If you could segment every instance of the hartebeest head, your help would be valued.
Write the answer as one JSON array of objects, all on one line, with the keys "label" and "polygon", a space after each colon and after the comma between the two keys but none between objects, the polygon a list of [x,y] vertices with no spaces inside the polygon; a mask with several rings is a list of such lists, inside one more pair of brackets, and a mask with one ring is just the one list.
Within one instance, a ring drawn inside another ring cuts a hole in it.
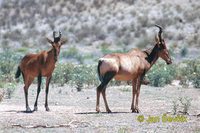
[{"label": "hartebeest head", "polygon": [[52,46],[53,47],[55,56],[55,60],[57,61],[57,57],[59,56],[61,46],[68,41],[66,40],[61,39],[61,31],[59,31],[59,36],[56,37],[56,33],[54,30],[53,35],[54,41],[50,40],[52,39],[47,38],[47,40]]},{"label": "hartebeest head", "polygon": [[162,59],[166,61],[167,64],[171,64],[172,62],[172,60],[169,54],[169,52],[166,46],[164,39],[162,37],[162,27],[158,25],[154,25],[159,28],[159,30],[158,34],[155,39],[156,39],[156,44],[158,47],[158,56],[162,58]]}]

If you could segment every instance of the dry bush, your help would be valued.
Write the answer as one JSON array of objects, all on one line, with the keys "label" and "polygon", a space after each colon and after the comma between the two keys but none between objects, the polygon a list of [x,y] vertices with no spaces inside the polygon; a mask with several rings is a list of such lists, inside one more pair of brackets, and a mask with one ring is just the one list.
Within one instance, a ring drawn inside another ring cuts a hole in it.
[{"label": "dry bush", "polygon": [[0,89],[0,101],[1,103],[4,97],[5,92],[4,91],[3,89]]},{"label": "dry bush", "polygon": [[179,97],[179,98],[173,101],[172,100],[173,105],[173,109],[171,110],[173,110],[173,114],[175,115],[179,113],[184,114],[188,114],[189,108],[190,110],[192,98],[186,97]]}]

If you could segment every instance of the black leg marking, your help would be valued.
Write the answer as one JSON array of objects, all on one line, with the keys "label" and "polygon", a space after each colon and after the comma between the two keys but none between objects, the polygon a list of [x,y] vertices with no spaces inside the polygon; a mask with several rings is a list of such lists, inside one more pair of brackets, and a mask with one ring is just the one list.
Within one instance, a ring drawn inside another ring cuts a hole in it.
[{"label": "black leg marking", "polygon": [[42,76],[40,74],[38,77],[38,84],[37,93],[36,100],[34,106],[34,111],[37,111],[38,109],[37,105],[38,101],[39,94],[41,90],[41,88]]},{"label": "black leg marking", "polygon": [[28,90],[25,86],[24,89],[25,98],[26,106],[26,113],[31,113],[32,112],[28,104]]},{"label": "black leg marking", "polygon": [[117,73],[113,71],[109,71],[111,72],[107,72],[103,77],[103,80],[99,86],[96,88],[100,91],[101,91],[106,88],[107,85],[110,81],[116,74]]},{"label": "black leg marking", "polygon": [[116,74],[116,72],[110,71],[111,72],[107,72],[103,77],[101,83],[97,88],[97,95],[96,110],[98,112],[100,112],[99,106],[100,98],[99,100],[100,96],[100,93],[102,93],[104,101],[106,107],[106,111],[108,112],[112,112],[111,111],[108,106],[106,98],[106,92],[105,94],[106,88],[106,87],[109,82]]},{"label": "black leg marking", "polygon": [[49,107],[48,106],[48,98],[49,86],[51,79],[51,77],[47,77],[46,84],[46,91],[45,104],[46,111],[50,111]]}]

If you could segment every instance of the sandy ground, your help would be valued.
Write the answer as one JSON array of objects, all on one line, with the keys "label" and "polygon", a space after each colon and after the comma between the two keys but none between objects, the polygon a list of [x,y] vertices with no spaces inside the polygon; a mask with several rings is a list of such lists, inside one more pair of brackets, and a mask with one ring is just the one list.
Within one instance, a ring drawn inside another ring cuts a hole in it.
[{"label": "sandy ground", "polygon": [[[25,113],[25,103],[22,85],[18,85],[16,90],[14,92],[11,99],[5,99],[0,105],[0,132],[39,132],[115,132],[121,133],[128,132],[196,132],[200,132],[200,117],[195,116],[200,113],[200,89],[188,88],[184,88],[173,86],[167,86],[162,88],[158,88],[147,86],[142,86],[139,104],[141,114],[131,113],[130,107],[131,105],[131,86],[124,86],[108,87],[107,90],[108,103],[113,113],[109,114],[105,113],[105,109],[102,97],[101,99],[100,106],[102,113],[95,113],[96,95],[95,87],[90,87],[78,93],[75,88],[68,86],[61,87],[51,86],[50,89],[49,102],[50,112],[46,112],[44,106],[44,98],[45,94],[43,88],[40,94],[38,105],[38,111],[31,113]],[[173,106],[173,101],[180,97],[185,97],[192,98],[191,105],[189,111],[189,115],[185,115],[187,122],[161,122],[162,115],[166,113],[172,112]],[[36,95],[36,85],[32,85],[29,90],[29,104],[32,110]],[[149,123],[145,120],[150,116],[161,118],[159,122]],[[144,115],[145,121],[140,123],[137,119],[139,115]]]}]

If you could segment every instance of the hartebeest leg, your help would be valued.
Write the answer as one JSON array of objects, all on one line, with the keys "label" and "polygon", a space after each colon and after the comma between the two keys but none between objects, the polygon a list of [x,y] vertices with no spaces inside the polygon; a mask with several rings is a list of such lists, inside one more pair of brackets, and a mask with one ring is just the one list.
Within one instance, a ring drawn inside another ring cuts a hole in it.
[{"label": "hartebeest leg", "polygon": [[34,111],[37,111],[38,109],[37,105],[38,101],[39,94],[41,90],[41,86],[40,88],[42,80],[42,76],[40,74],[38,77],[38,84],[37,93],[36,100],[34,106]]},{"label": "hartebeest leg", "polygon": [[100,112],[99,106],[100,98],[100,93],[102,93],[102,94],[106,108],[106,110],[109,114],[111,111],[108,106],[108,104],[106,98],[105,90],[107,85],[111,79],[115,76],[116,72],[110,71],[112,72],[108,72],[104,75],[103,80],[99,86],[97,88],[97,95],[96,110],[98,112]]},{"label": "hartebeest leg", "polygon": [[102,90],[102,94],[103,98],[105,104],[106,110],[108,113],[111,113],[111,110],[109,108],[106,97],[106,87]]},{"label": "hartebeest leg", "polygon": [[26,108],[26,112],[29,112],[27,113],[31,112],[31,110],[28,103],[28,89],[34,79],[35,78],[27,78],[23,81],[25,81],[24,92],[25,96]]},{"label": "hartebeest leg", "polygon": [[134,79],[132,82],[132,101],[131,108],[132,112],[136,112],[135,109],[135,101],[136,91],[137,93],[136,88],[136,81]]},{"label": "hartebeest leg", "polygon": [[100,100],[100,96],[101,90],[100,92],[99,88],[97,88],[97,94],[96,107],[96,111],[99,112],[100,112],[99,105]]},{"label": "hartebeest leg", "polygon": [[49,107],[48,106],[48,96],[49,88],[49,84],[51,79],[51,75],[50,77],[47,77],[46,82],[46,92],[45,101],[45,105],[46,111],[50,111]]},{"label": "hartebeest leg", "polygon": [[139,104],[139,97],[141,84],[141,79],[139,77],[137,81],[137,87],[136,85],[137,89],[136,98],[136,102],[135,109],[136,113],[139,113],[138,102]]}]

